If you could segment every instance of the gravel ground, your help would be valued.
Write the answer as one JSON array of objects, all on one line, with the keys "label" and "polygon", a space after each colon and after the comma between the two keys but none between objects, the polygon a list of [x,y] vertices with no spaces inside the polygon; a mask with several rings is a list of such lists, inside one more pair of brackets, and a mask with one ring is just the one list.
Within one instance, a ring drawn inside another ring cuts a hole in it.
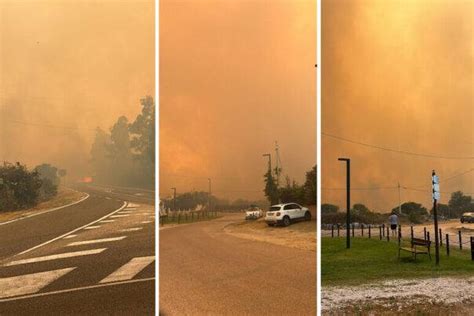
[{"label": "gravel ground", "polygon": [[394,280],[351,287],[331,286],[322,287],[322,311],[326,314],[332,314],[338,311],[345,311],[356,306],[371,306],[379,311],[390,311],[395,313],[409,310],[431,312],[435,309],[448,306],[456,309],[459,314],[464,314],[466,307],[470,308],[474,306],[474,277],[464,278],[443,277],[441,278],[419,279],[405,280]]}]

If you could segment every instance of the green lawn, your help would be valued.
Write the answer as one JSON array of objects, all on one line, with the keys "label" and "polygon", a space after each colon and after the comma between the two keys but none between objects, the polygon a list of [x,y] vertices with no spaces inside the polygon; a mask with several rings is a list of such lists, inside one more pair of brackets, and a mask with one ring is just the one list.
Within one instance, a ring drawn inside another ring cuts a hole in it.
[{"label": "green lawn", "polygon": [[432,260],[426,255],[419,255],[416,262],[412,260],[410,252],[402,252],[400,261],[398,257],[398,243],[365,238],[353,238],[351,249],[346,249],[346,243],[345,238],[337,238],[323,237],[321,247],[322,254],[321,265],[322,281],[324,285],[354,285],[379,280],[424,277],[474,275],[474,263],[471,259],[470,250],[459,251],[451,248],[450,257],[445,256],[446,251],[443,246],[440,250],[440,266],[436,267],[433,247],[432,252]]}]

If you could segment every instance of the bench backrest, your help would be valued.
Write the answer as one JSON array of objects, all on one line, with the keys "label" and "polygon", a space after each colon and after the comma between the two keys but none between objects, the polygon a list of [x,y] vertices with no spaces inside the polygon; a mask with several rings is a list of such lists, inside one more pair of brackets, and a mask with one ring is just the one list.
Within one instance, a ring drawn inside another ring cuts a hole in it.
[{"label": "bench backrest", "polygon": [[412,245],[416,245],[430,247],[431,243],[431,241],[429,240],[421,239],[417,238],[413,238],[411,241]]}]

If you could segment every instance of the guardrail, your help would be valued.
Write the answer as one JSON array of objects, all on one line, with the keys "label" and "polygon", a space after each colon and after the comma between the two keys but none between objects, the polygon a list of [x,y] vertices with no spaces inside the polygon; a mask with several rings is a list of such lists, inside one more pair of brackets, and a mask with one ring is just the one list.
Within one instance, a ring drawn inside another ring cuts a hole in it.
[{"label": "guardrail", "polygon": [[189,223],[206,220],[218,217],[218,211],[175,211],[177,212],[160,213],[159,218],[159,222],[162,227],[166,224],[176,224]]}]

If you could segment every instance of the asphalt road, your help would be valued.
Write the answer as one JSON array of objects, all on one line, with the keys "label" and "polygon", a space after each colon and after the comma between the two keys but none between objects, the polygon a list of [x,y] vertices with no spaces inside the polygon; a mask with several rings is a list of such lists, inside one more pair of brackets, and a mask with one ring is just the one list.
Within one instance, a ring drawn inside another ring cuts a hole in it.
[{"label": "asphalt road", "polygon": [[316,258],[314,252],[285,247],[262,242],[246,240],[227,235],[223,230],[226,224],[241,220],[242,214],[226,216],[220,219],[175,227],[160,230],[159,302],[161,315],[316,315]]},{"label": "asphalt road", "polygon": [[153,198],[147,199],[147,193],[132,191],[121,193],[114,190],[85,187],[80,189],[90,194],[89,198],[74,206],[28,218],[0,226],[0,315],[68,315],[75,314],[100,315],[104,314],[145,315],[153,315],[155,310],[155,268],[154,213]]}]

